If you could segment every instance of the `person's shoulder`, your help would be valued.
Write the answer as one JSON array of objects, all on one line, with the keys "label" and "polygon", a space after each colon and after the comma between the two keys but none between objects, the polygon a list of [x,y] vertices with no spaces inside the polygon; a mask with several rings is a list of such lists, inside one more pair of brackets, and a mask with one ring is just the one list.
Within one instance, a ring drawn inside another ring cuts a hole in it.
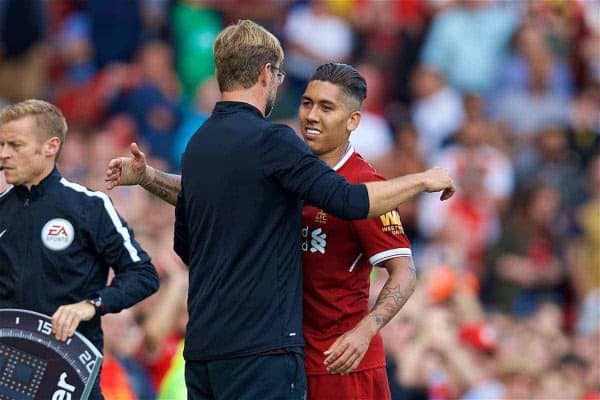
[{"label": "person's shoulder", "polygon": [[112,203],[108,195],[104,192],[91,189],[83,185],[69,180],[63,177],[60,178],[59,185],[60,194],[65,201],[72,201],[79,205],[87,208],[92,207],[100,207],[113,209]]},{"label": "person's shoulder", "polygon": [[344,164],[340,168],[338,171],[340,175],[344,176],[349,182],[356,183],[378,181],[385,180],[375,169],[372,165],[367,162],[358,152],[354,152]]},{"label": "person's shoulder", "polygon": [[264,140],[269,141],[273,141],[277,143],[292,143],[296,145],[303,143],[298,134],[289,126],[285,124],[281,123],[277,123],[269,121],[265,121],[267,123],[262,130]]},{"label": "person's shoulder", "polygon": [[265,131],[269,134],[280,134],[282,133],[287,134],[291,134],[295,136],[297,136],[296,132],[288,125],[287,125],[283,123],[274,122],[266,120]]}]

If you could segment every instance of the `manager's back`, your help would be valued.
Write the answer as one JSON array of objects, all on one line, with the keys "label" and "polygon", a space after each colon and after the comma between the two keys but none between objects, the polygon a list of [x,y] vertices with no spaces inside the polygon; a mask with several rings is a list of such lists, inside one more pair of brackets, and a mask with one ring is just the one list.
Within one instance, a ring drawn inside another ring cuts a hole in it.
[{"label": "manager's back", "polygon": [[190,140],[183,157],[182,190],[176,206],[175,250],[190,267],[190,286],[188,302],[189,320],[186,332],[185,358],[189,360],[210,360],[262,353],[270,350],[298,347],[303,344],[301,328],[302,314],[300,229],[301,225],[301,199],[305,199],[344,218],[363,218],[367,212],[366,189],[361,185],[350,185],[315,156],[288,126],[271,123],[264,119],[261,112],[250,104],[239,102],[219,102],[212,115]]}]

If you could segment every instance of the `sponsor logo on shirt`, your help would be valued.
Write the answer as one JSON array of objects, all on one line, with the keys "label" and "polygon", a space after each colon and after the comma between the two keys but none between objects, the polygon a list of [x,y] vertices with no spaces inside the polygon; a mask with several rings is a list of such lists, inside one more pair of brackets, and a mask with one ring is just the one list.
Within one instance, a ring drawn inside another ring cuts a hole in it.
[{"label": "sponsor logo on shirt", "polygon": [[322,228],[318,228],[310,231],[308,227],[304,227],[302,230],[302,236],[303,240],[302,245],[302,250],[306,252],[306,251],[310,251],[312,253],[317,253],[325,254],[327,243],[327,236],[325,232],[323,232]]},{"label": "sponsor logo on shirt", "polygon": [[63,250],[70,246],[74,239],[74,229],[72,224],[68,220],[60,218],[56,218],[47,222],[42,229],[41,236],[42,243],[49,249],[55,251]]},{"label": "sponsor logo on shirt", "polygon": [[315,219],[315,221],[316,223],[325,224],[327,223],[327,219],[328,215],[322,210],[321,210],[316,214]]},{"label": "sponsor logo on shirt", "polygon": [[380,218],[382,225],[382,231],[391,233],[395,235],[400,235],[404,233],[404,231],[401,223],[399,213],[395,210],[386,213],[380,216]]}]

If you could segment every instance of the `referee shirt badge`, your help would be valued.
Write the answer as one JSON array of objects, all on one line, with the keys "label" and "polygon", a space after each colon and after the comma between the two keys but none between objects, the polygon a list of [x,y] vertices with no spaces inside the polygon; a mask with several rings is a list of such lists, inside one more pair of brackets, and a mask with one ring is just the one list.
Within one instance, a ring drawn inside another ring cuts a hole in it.
[{"label": "referee shirt badge", "polygon": [[63,250],[70,246],[74,239],[74,229],[72,224],[68,220],[60,218],[54,218],[47,222],[42,229],[41,234],[41,239],[44,246],[51,250],[56,251]]}]

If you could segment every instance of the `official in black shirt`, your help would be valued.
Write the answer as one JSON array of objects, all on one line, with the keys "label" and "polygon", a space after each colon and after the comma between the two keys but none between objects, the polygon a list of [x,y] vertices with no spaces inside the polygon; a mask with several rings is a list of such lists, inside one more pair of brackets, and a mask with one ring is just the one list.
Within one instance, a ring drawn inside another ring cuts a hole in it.
[{"label": "official in black shirt", "polygon": [[[61,176],[54,165],[66,136],[67,126],[63,115],[54,105],[38,100],[28,100],[5,107],[0,112],[0,164],[9,187],[0,194],[0,308],[21,308],[52,315],[53,334],[60,340],[67,340],[77,329],[101,350],[103,343],[100,316],[106,313],[116,313],[142,300],[157,290],[159,283],[157,274],[148,256],[135,240],[132,232],[118,214],[109,199],[104,193],[92,191]],[[102,399],[97,381],[89,399]],[[116,273],[110,285],[106,285],[110,267]]]}]

